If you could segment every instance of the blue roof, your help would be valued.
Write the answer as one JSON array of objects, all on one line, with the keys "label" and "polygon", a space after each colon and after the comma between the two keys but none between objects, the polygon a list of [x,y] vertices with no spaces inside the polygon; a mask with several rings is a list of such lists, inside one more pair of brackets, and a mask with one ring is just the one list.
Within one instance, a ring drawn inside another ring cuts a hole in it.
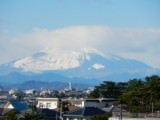
[{"label": "blue roof", "polygon": [[70,112],[67,114],[63,116],[80,116],[84,117],[98,115],[103,114],[107,113],[106,112],[98,108],[94,107],[83,107],[85,108],[80,108]]},{"label": "blue roof", "polygon": [[14,109],[18,112],[21,112],[28,109],[29,108],[26,102],[27,101],[15,100],[10,100],[9,102],[13,105]]}]

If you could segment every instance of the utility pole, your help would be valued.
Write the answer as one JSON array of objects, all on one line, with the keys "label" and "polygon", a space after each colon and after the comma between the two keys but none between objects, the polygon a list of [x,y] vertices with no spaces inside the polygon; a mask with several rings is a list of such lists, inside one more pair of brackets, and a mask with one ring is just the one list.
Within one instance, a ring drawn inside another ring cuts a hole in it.
[{"label": "utility pole", "polygon": [[120,120],[122,120],[122,104],[120,104]]},{"label": "utility pole", "polygon": [[56,113],[56,120],[57,120],[57,111]]},{"label": "utility pole", "polygon": [[152,118],[154,115],[154,104],[152,100]]},{"label": "utility pole", "polygon": [[152,101],[152,114],[154,111],[154,105]]},{"label": "utility pole", "polygon": [[62,100],[60,98],[60,119],[63,120],[62,113]]}]

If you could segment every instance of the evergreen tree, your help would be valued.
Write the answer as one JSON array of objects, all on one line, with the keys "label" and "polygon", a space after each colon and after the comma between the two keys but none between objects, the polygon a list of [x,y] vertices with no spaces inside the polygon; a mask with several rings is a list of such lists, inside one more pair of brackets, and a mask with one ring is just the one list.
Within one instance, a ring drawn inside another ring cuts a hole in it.
[{"label": "evergreen tree", "polygon": [[19,119],[20,120],[43,120],[43,115],[41,113],[35,112],[27,112],[23,115],[24,116]]},{"label": "evergreen tree", "polygon": [[91,118],[91,120],[108,120],[108,118],[112,115],[108,114],[105,114],[101,115],[96,115]]},{"label": "evergreen tree", "polygon": [[1,118],[0,120],[18,120],[17,114],[15,110],[14,110],[12,111],[11,111]]},{"label": "evergreen tree", "polygon": [[122,83],[117,83],[110,81],[104,81],[103,83],[98,86],[95,87],[94,91],[92,91],[89,97],[94,98],[101,98],[99,97],[108,98],[119,98],[117,97],[123,93],[123,92],[127,87],[127,83],[123,82],[125,83],[120,82]]},{"label": "evergreen tree", "polygon": [[105,81],[101,84],[95,87],[94,91],[92,91],[89,97],[94,98],[102,98],[100,97],[107,98],[116,98],[120,101],[117,102],[117,104],[125,104],[129,107],[125,109],[129,110],[131,112],[153,112],[160,109],[160,99],[159,101],[160,95],[160,77],[156,75],[154,75],[149,77],[147,76],[144,80],[138,79],[134,79],[130,80],[127,82],[119,82]]}]

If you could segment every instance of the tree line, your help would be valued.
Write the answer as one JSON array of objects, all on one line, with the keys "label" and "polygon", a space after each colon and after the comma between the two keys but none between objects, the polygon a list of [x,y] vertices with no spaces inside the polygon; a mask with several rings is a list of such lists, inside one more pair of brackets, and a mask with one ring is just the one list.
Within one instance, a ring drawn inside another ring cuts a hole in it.
[{"label": "tree line", "polygon": [[152,75],[154,76],[145,77],[145,79],[132,79],[126,82],[121,82],[105,81],[101,84],[95,87],[94,92],[93,90],[89,96],[89,97],[94,98],[116,98],[118,101],[114,104],[123,104],[125,109],[126,109],[131,112],[153,112],[159,110],[160,110],[160,77],[157,75]]}]

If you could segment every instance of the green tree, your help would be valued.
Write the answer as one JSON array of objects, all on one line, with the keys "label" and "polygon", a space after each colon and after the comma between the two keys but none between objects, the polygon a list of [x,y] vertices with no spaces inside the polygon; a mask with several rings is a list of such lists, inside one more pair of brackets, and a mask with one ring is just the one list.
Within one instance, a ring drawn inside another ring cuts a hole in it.
[{"label": "green tree", "polygon": [[99,89],[102,89],[98,86],[96,86],[94,90],[95,91],[92,91],[89,96],[89,97],[94,98],[100,98],[102,96],[100,92],[101,90]]},{"label": "green tree", "polygon": [[108,98],[118,98],[119,94],[120,96],[126,88],[127,87],[127,83],[117,83],[110,81],[104,81],[103,83],[98,86],[95,87],[94,91],[92,91],[89,97],[96,98],[101,98],[99,97]]},{"label": "green tree", "polygon": [[159,101],[160,95],[160,77],[156,75],[152,75],[154,76],[147,76],[144,80],[138,79],[134,79],[130,80],[127,82],[118,82],[118,83],[110,81],[105,81],[101,84],[95,87],[94,91],[92,91],[89,97],[94,98],[98,98],[102,97],[107,98],[116,98],[120,101],[118,101],[114,104],[125,104],[129,107],[126,107],[126,109],[132,112],[153,112],[160,109],[160,99]]},{"label": "green tree", "polygon": [[8,112],[6,115],[1,118],[1,120],[18,120],[17,114],[15,110],[11,110],[13,111]]},{"label": "green tree", "polygon": [[154,112],[154,110],[159,110],[160,108],[160,99],[159,101],[160,95],[160,77],[155,75],[154,75],[150,77],[146,77],[145,80],[135,79],[128,81],[128,89],[119,97],[119,101],[122,103],[128,104],[129,108],[128,110],[132,112]]},{"label": "green tree", "polygon": [[121,104],[122,103],[128,104],[128,106],[132,106],[129,110],[133,112],[144,111],[144,101],[146,97],[145,90],[144,91],[145,83],[145,82],[139,79],[135,79],[128,81],[128,89],[124,92],[123,93],[120,97]]},{"label": "green tree", "polygon": [[151,106],[152,108],[152,112],[155,110],[159,110],[160,106],[160,99],[159,101],[160,95],[160,77],[156,75],[152,75],[154,76],[148,77],[145,78],[146,82],[146,89],[148,97],[148,104],[150,105],[149,109],[151,110]]},{"label": "green tree", "polygon": [[91,120],[108,120],[108,118],[112,115],[108,114],[105,114],[101,115],[96,115],[91,118]]},{"label": "green tree", "polygon": [[38,112],[27,112],[23,115],[24,116],[19,119],[20,120],[43,120],[43,114],[42,114]]},{"label": "green tree", "polygon": [[68,104],[69,106],[69,101],[61,101],[61,99],[58,106],[59,108],[59,110],[65,113],[68,111],[69,111]]}]

